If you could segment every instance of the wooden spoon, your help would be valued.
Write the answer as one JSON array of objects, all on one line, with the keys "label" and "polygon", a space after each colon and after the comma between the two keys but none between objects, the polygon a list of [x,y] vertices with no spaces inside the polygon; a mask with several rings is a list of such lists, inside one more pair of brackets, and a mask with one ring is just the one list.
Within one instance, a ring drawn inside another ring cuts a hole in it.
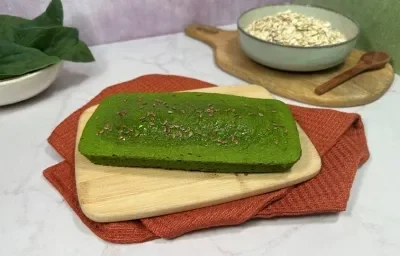
[{"label": "wooden spoon", "polygon": [[315,92],[317,95],[321,95],[329,91],[344,82],[365,71],[369,70],[373,70],[383,68],[391,59],[389,55],[384,52],[368,52],[363,55],[360,59],[358,63],[352,68],[337,76],[325,83],[315,88]]}]

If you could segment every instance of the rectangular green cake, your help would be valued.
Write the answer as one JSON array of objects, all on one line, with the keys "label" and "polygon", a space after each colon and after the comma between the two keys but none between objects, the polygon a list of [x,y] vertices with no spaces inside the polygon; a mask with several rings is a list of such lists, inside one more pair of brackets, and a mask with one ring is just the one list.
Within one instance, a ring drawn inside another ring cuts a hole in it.
[{"label": "rectangular green cake", "polygon": [[286,171],[299,160],[302,152],[296,123],[287,105],[279,100],[271,99],[259,99],[214,93],[196,92],[182,92],[178,93],[126,93],[114,95],[106,98],[101,102],[85,126],[80,139],[78,147],[79,152],[89,159],[92,163],[100,165],[130,167],[146,167],[195,171],[241,173],[255,173],[282,172]]}]

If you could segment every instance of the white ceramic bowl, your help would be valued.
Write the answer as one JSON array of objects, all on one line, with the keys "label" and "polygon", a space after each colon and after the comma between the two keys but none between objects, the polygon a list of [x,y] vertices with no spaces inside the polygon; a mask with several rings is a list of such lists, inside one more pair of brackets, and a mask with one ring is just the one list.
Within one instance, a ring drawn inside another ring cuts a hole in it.
[{"label": "white ceramic bowl", "polygon": [[[358,24],[346,16],[330,10],[315,6],[288,4],[280,5],[269,5],[249,10],[243,13],[238,19],[239,42],[242,49],[247,56],[253,60],[263,65],[274,68],[287,71],[315,71],[322,70],[336,66],[342,63],[351,52],[355,45],[359,36],[360,30]],[[284,11],[289,9],[292,11],[324,20],[330,22],[333,28],[339,30],[349,39],[345,42],[332,45],[312,47],[286,46],[262,40],[255,37],[246,32],[245,29],[249,24],[255,20]]]},{"label": "white ceramic bowl", "polygon": [[0,81],[0,106],[8,105],[22,101],[30,98],[42,92],[50,86],[54,82],[58,75],[62,67],[62,62],[58,63],[32,73],[15,78]]}]

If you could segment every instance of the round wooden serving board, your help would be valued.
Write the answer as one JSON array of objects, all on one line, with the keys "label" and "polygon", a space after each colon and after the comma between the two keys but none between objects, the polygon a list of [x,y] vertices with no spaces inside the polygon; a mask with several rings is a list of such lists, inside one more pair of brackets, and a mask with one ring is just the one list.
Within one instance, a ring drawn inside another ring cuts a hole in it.
[{"label": "round wooden serving board", "polygon": [[314,93],[314,89],[318,86],[355,65],[358,61],[364,52],[354,49],[350,55],[342,65],[331,69],[317,72],[306,73],[286,72],[266,67],[255,62],[248,58],[240,48],[236,30],[232,31],[223,30],[215,27],[204,25],[192,24],[186,27],[185,33],[189,36],[202,41],[211,46],[214,50],[215,64],[225,71],[243,80],[252,84],[257,84],[267,88],[270,92],[279,96],[305,103],[325,107],[349,107],[363,105],[370,103],[380,98],[390,87],[394,79],[394,72],[392,67],[389,63],[383,69],[366,72],[342,84],[329,92],[320,96]]},{"label": "round wooden serving board", "polygon": [[[199,208],[218,204],[269,192],[300,183],[315,177],[321,170],[321,159],[313,144],[302,129],[298,126],[302,151],[302,156],[288,172],[284,173],[249,174],[213,173],[145,168],[129,168],[94,165],[75,148],[75,173],[78,197],[81,209],[88,218],[98,222],[110,222],[136,219],[156,216]],[[205,92],[227,94],[256,98],[273,98],[264,87],[254,85],[245,85],[241,86],[227,86],[193,90]],[[79,122],[77,136],[77,146],[85,125],[95,110],[97,106],[93,106],[82,113]]]}]

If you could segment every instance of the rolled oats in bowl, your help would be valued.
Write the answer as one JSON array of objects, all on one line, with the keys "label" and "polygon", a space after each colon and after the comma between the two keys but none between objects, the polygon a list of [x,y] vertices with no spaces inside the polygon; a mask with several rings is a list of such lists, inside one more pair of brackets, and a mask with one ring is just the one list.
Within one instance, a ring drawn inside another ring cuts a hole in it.
[{"label": "rolled oats in bowl", "polygon": [[239,16],[237,21],[238,29],[238,40],[240,47],[244,54],[254,61],[265,66],[286,71],[306,72],[324,70],[338,65],[344,62],[346,58],[350,55],[356,44],[360,33],[359,25],[350,18],[340,13],[325,8],[309,5],[287,4],[279,4],[275,5],[267,5],[247,10]]},{"label": "rolled oats in bowl", "polygon": [[246,32],[255,37],[265,41],[288,46],[311,47],[332,45],[345,42],[347,39],[344,34],[339,31],[332,28],[331,24],[327,21],[304,15],[290,10],[286,10],[275,14],[266,16],[260,19],[257,19],[250,23],[245,29]]}]

